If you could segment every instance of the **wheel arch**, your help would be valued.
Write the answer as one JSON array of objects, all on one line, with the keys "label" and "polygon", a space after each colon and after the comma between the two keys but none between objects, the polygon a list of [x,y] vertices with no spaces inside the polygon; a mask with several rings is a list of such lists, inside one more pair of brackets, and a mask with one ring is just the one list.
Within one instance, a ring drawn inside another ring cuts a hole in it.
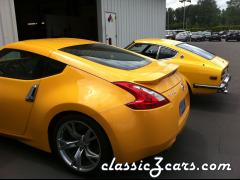
[{"label": "wheel arch", "polygon": [[60,112],[59,112],[54,115],[51,119],[48,126],[48,140],[51,152],[52,150],[52,135],[54,126],[55,126],[59,119],[60,119],[65,116],[74,114],[78,114],[86,117],[87,118],[91,119],[93,121],[98,125],[107,141],[112,151],[112,154],[114,151],[113,146],[110,138],[112,133],[110,131],[109,133],[110,129],[111,128],[107,127],[107,122],[103,122],[103,120],[99,120],[99,118],[94,117],[94,118],[92,117],[97,115],[88,115],[90,114],[85,112],[74,110],[65,110]]}]

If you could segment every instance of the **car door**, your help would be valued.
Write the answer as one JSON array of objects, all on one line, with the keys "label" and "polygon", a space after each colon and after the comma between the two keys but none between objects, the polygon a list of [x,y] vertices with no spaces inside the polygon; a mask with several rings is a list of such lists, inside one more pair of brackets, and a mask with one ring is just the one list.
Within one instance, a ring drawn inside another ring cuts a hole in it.
[{"label": "car door", "polygon": [[0,133],[8,134],[23,135],[26,129],[31,113],[34,104],[38,99],[38,90],[40,87],[40,82],[44,81],[45,78],[50,78],[55,75],[59,74],[63,72],[66,66],[67,65],[63,63],[50,58],[33,53],[19,50],[9,49],[4,49],[0,51]]},{"label": "car door", "polygon": [[10,134],[22,135],[26,128],[27,123],[37,94],[37,90],[40,84],[40,81],[38,77],[42,70],[40,65],[39,67],[39,59],[35,58],[32,54],[27,52],[11,49],[4,49],[0,51],[0,132]]}]

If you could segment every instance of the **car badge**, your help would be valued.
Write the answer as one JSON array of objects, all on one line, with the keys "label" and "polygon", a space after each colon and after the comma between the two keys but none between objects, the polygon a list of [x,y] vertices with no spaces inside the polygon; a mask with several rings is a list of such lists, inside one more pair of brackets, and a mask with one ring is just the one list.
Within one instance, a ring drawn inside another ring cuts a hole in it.
[{"label": "car badge", "polygon": [[176,91],[171,91],[173,92],[169,93],[169,96],[172,97],[178,94],[177,93]]}]

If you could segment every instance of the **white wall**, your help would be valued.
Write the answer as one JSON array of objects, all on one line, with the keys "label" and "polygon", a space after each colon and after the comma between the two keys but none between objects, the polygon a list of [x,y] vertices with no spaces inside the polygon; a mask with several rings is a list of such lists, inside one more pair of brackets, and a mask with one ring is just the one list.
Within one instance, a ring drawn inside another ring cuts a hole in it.
[{"label": "white wall", "polygon": [[166,23],[166,0],[102,0],[98,0],[98,12],[99,40],[104,42],[105,38],[105,25],[104,12],[115,12],[117,15],[117,46],[124,47],[136,39],[143,38],[164,37],[165,33]]},{"label": "white wall", "polygon": [[17,41],[18,40],[17,29],[15,14],[14,1],[12,0],[0,0],[0,46],[4,45],[8,43]]}]

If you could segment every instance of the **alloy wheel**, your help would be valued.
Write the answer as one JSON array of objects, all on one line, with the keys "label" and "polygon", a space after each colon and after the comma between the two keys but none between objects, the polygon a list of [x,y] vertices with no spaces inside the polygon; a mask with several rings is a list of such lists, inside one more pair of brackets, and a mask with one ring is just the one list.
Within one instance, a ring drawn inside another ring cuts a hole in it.
[{"label": "alloy wheel", "polygon": [[89,172],[95,169],[99,164],[101,157],[101,148],[98,137],[97,136],[93,129],[84,123],[80,121],[74,120],[70,121],[68,121],[62,124],[59,129],[57,133],[57,143],[58,151],[61,157],[68,166],[77,171],[82,172]]}]

